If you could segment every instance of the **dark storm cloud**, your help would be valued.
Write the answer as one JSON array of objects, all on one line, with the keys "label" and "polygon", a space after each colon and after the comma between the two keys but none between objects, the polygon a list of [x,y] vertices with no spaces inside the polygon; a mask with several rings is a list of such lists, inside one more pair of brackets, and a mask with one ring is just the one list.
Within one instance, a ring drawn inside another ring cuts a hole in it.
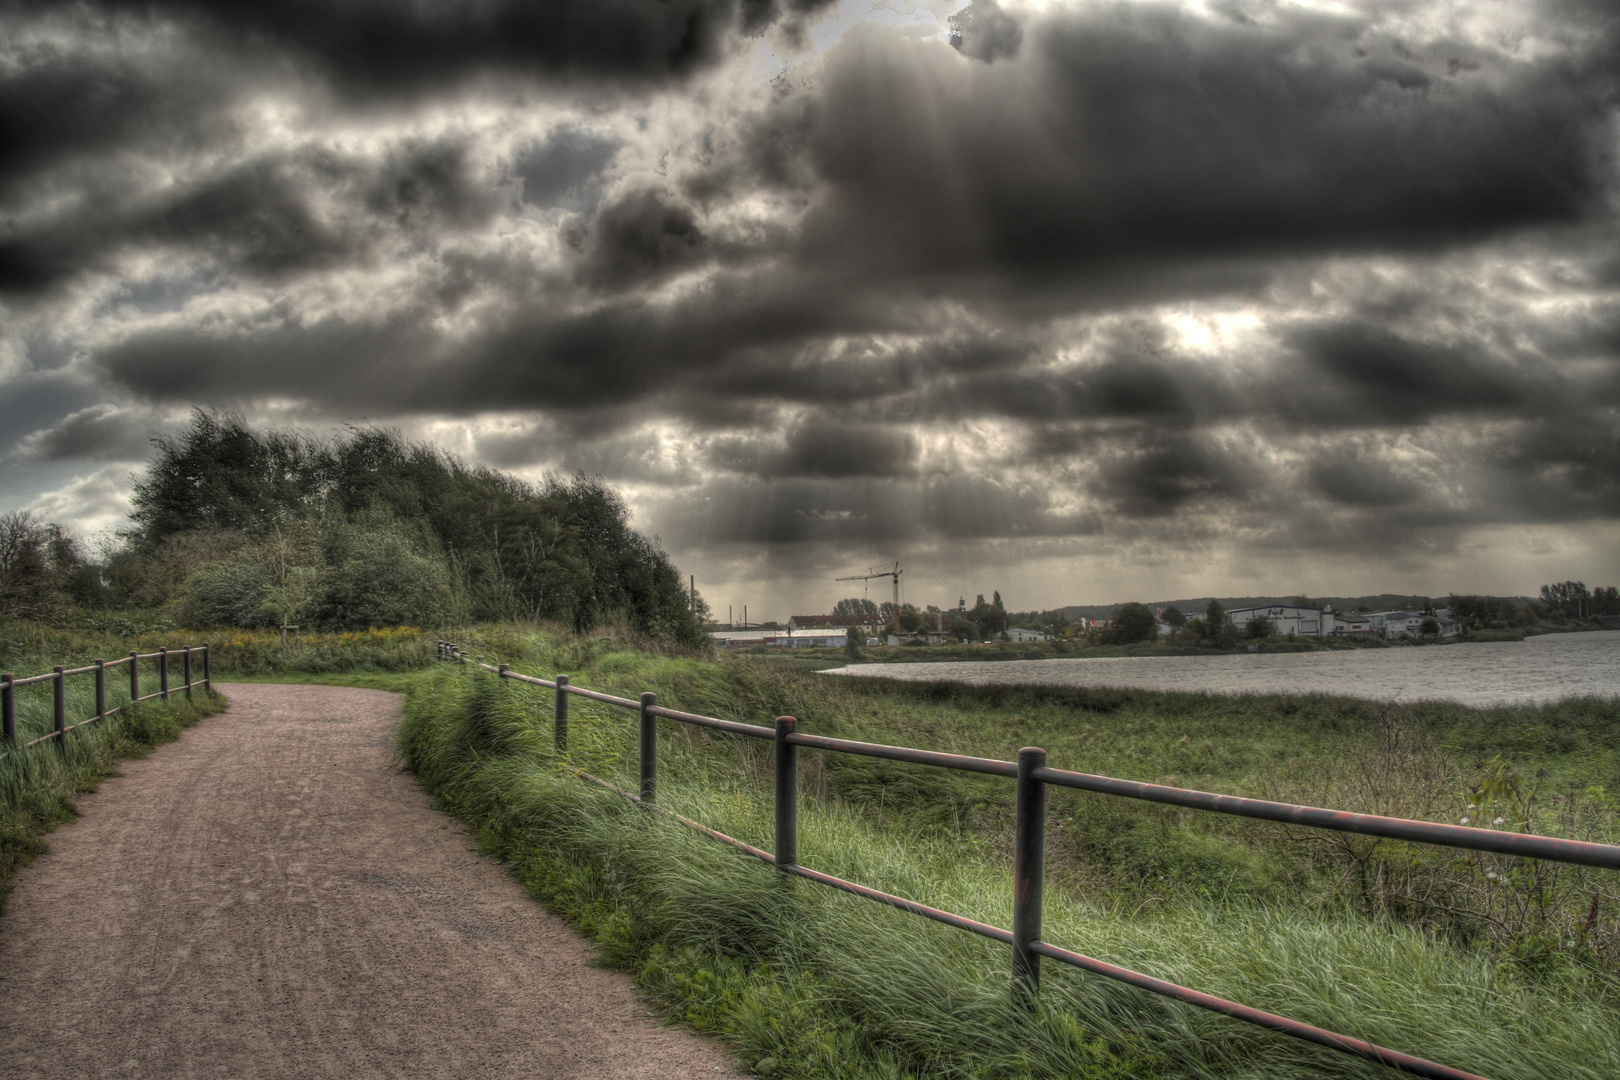
[{"label": "dark storm cloud", "polygon": [[36,291],[78,271],[99,266],[111,253],[152,244],[200,253],[228,272],[277,278],[367,263],[377,242],[387,236],[440,238],[484,224],[501,207],[498,191],[473,162],[462,139],[406,140],[375,159],[312,145],[259,155],[183,182],[150,197],[129,199],[60,214],[0,245],[0,290]]},{"label": "dark storm cloud", "polygon": [[[1131,536],[1254,536],[1318,550],[1356,538],[1368,551],[1491,522],[1590,522],[1620,515],[1620,261],[1614,261],[1613,31],[1593,32],[1603,9],[1550,5],[1523,49],[1412,28],[1411,8],[1328,15],[1275,4],[1222,16],[1155,3],[1056,5],[1039,12],[977,0],[958,16],[956,50],[914,32],[859,26],[767,85],[743,35],[825,5],[744,1],[88,5],[68,45],[0,47],[0,135],[16,132],[16,153],[0,165],[0,288],[41,324],[60,317],[68,357],[52,377],[96,388],[53,416],[102,400],[109,387],[136,403],[75,412],[26,438],[14,461],[117,457],[133,445],[145,403],[263,408],[411,424],[465,416],[477,459],[509,467],[583,469],[652,493],[637,505],[674,546],[985,544]],[[39,368],[33,354],[0,352],[0,371]]]},{"label": "dark storm cloud", "polygon": [[973,476],[942,476],[900,481],[870,478],[778,480],[774,482],[725,480],[712,482],[655,504],[666,542],[686,547],[761,544],[825,544],[844,547],[861,544],[904,544],[924,538],[967,541],[1086,535],[1097,533],[1103,525],[1097,518],[1053,511],[1047,492],[1034,486]]},{"label": "dark storm cloud", "polygon": [[1445,347],[1407,339],[1361,322],[1309,329],[1295,335],[1293,343],[1315,376],[1327,379],[1342,391],[1341,408],[1348,423],[1385,425],[1410,423],[1448,412],[1501,412],[1525,406],[1533,394],[1532,381],[1520,367],[1499,363],[1481,355],[1477,341],[1468,348]]},{"label": "dark storm cloud", "polygon": [[[1400,42],[1355,18],[1291,13],[1269,28],[1211,19],[1163,4],[1087,5],[1045,17],[1016,65],[964,64],[946,51],[877,30],[852,32],[832,54],[813,109],[788,99],[777,123],[799,132],[822,190],[804,232],[807,252],[827,261],[849,260],[874,273],[956,277],[964,289],[1072,275],[1173,261],[1367,250],[1409,250],[1472,241],[1529,225],[1574,222],[1597,211],[1611,169],[1604,148],[1614,77],[1580,72],[1562,56],[1537,63],[1482,56],[1472,47],[1440,41],[1409,61]],[[756,140],[777,137],[768,117],[756,123]]]},{"label": "dark storm cloud", "polygon": [[741,437],[721,438],[710,446],[709,461],[727,471],[750,474],[765,479],[803,477],[906,476],[916,472],[920,448],[917,438],[908,431],[852,425],[816,418],[791,427],[782,443]]},{"label": "dark storm cloud", "polygon": [[278,50],[313,64],[320,73],[348,92],[369,97],[408,95],[452,86],[475,76],[497,72],[522,77],[570,77],[656,83],[687,76],[720,58],[737,33],[757,33],[784,16],[800,16],[824,5],[818,0],[662,0],[652,4],[629,0],[554,0],[543,4],[498,0],[475,4],[436,0],[405,4],[374,0],[338,4],[316,0],[276,0],[246,5],[207,0],[104,0],[89,10],[133,12],[188,24],[217,47],[234,51]]},{"label": "dark storm cloud", "polygon": [[672,199],[668,193],[653,189],[630,190],[600,210],[583,242],[585,253],[583,277],[597,287],[615,291],[657,283],[706,259],[707,241],[691,209]]},{"label": "dark storm cloud", "polygon": [[1123,447],[1111,459],[1104,462],[1096,489],[1099,495],[1110,501],[1116,510],[1131,518],[1156,518],[1168,516],[1201,503],[1219,502],[1227,505],[1237,502],[1259,487],[1266,478],[1262,470],[1240,452],[1206,438],[1184,433],[1158,433],[1143,439],[1143,446]]},{"label": "dark storm cloud", "polygon": [[223,110],[262,77],[258,61],[244,57],[227,72],[213,56],[178,43],[151,41],[145,49],[139,45],[144,32],[151,29],[144,19],[75,19],[66,8],[56,11],[76,31],[77,47],[58,38],[28,40],[16,6],[0,15],[0,37],[12,38],[0,69],[0,196],[63,160],[132,145],[172,148],[231,137],[235,127]]},{"label": "dark storm cloud", "polygon": [[1333,502],[1356,507],[1397,507],[1410,504],[1423,494],[1422,486],[1400,476],[1386,463],[1356,456],[1326,458],[1312,463],[1309,472],[1309,483],[1312,489]]},{"label": "dark storm cloud", "polygon": [[19,449],[28,455],[52,461],[78,458],[137,459],[145,456],[150,449],[149,418],[106,403],[76,411],[49,428],[34,432],[20,440]]}]

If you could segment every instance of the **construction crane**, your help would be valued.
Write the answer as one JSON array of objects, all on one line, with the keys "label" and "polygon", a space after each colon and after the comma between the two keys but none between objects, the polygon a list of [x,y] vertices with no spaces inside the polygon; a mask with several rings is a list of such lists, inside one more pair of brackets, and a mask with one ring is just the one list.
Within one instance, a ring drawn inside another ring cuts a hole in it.
[{"label": "construction crane", "polygon": [[876,571],[869,567],[867,574],[837,578],[835,581],[850,581],[859,580],[863,581],[863,591],[866,583],[875,578],[892,577],[893,581],[893,607],[892,618],[897,629],[899,625],[900,599],[899,583],[902,570],[897,561],[890,570]]}]

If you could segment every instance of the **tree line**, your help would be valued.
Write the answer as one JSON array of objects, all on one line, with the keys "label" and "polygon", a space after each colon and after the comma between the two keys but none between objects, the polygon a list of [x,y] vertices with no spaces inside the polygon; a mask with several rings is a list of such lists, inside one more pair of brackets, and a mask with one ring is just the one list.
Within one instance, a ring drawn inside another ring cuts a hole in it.
[{"label": "tree line", "polygon": [[238,416],[197,409],[187,430],[155,441],[156,455],[134,484],[131,524],[100,560],[91,559],[64,529],[11,514],[0,529],[0,614],[39,619],[59,617],[72,606],[97,609],[162,608],[187,625],[255,627],[293,625],[340,629],[401,625],[436,627],[484,621],[549,620],[582,630],[619,622],[632,631],[697,644],[704,610],[659,546],[631,528],[625,502],[597,477],[549,475],[537,484],[477,465],[388,429],[358,426],[327,440],[294,430],[256,430]]}]

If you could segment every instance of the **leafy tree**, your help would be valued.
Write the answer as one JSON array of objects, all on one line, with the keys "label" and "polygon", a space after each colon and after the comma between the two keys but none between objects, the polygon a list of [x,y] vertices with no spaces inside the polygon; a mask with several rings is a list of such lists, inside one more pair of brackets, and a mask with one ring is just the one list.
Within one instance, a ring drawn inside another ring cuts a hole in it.
[{"label": "leafy tree", "polygon": [[977,641],[982,640],[980,634],[980,627],[970,618],[959,616],[950,625],[949,632],[953,638],[962,642]]},{"label": "leafy tree", "polygon": [[1237,642],[1237,634],[1224,608],[1217,600],[1211,599],[1198,628],[1200,635],[1207,646],[1215,648],[1232,648]]},{"label": "leafy tree", "polygon": [[232,561],[206,564],[187,579],[189,596],[180,609],[183,621],[197,627],[229,626],[256,627],[271,625],[273,617],[266,609],[268,577],[265,566],[249,561]]},{"label": "leafy tree", "polygon": [[968,613],[968,618],[976,625],[986,638],[1005,632],[1008,625],[1008,614],[1001,602],[999,593],[995,593],[993,602],[987,602],[982,594],[977,595],[975,605]]},{"label": "leafy tree", "polygon": [[864,598],[846,598],[839,601],[833,606],[832,615],[856,618],[866,620],[868,625],[876,622],[879,618],[879,611],[877,605],[871,600]]},{"label": "leafy tree", "polygon": [[1156,641],[1158,637],[1158,621],[1152,610],[1143,604],[1133,602],[1122,605],[1113,615],[1110,621],[1108,639],[1111,644],[1125,644]]},{"label": "leafy tree", "polygon": [[[486,468],[473,467],[431,446],[407,442],[395,431],[360,427],[328,442],[289,432],[251,430],[241,418],[198,409],[188,432],[157,442],[157,455],[136,486],[130,553],[114,577],[127,586],[126,597],[135,602],[159,602],[213,557],[194,557],[220,540],[182,542],[176,538],[235,536],[243,549],[286,529],[309,526],[336,545],[353,525],[366,531],[385,521],[390,543],[409,553],[412,568],[452,589],[448,608],[438,588],[406,590],[432,604],[407,620],[427,624],[451,609],[479,619],[555,619],[582,631],[605,622],[622,620],[631,630],[699,643],[703,611],[694,608],[682,577],[655,543],[629,528],[624,501],[597,477],[548,477],[538,486]],[[336,588],[353,578],[352,553],[326,552],[325,598],[310,602],[315,617],[352,625],[371,622],[384,609]],[[292,603],[310,575],[289,572],[276,580],[276,604]],[[418,559],[439,565],[431,575]]]},{"label": "leafy tree", "polygon": [[63,599],[54,587],[47,555],[48,529],[24,510],[0,515],[0,615],[25,619],[42,619],[51,617],[60,610]]},{"label": "leafy tree", "polygon": [[1549,585],[1542,585],[1540,589],[1540,598],[1550,613],[1567,618],[1584,618],[1592,614],[1592,598],[1583,582],[1575,581],[1565,581]]},{"label": "leafy tree", "polygon": [[1162,613],[1161,618],[1174,630],[1181,630],[1186,624],[1187,618],[1179,609],[1172,605],[1167,607]]},{"label": "leafy tree", "polygon": [[1440,631],[1440,627],[1436,618],[1430,616],[1422,619],[1419,625],[1420,637],[1426,638],[1432,636],[1437,637]]},{"label": "leafy tree", "polygon": [[405,529],[379,522],[347,528],[337,537],[327,576],[321,622],[351,630],[412,624],[445,625],[456,611],[447,565],[423,552]]},{"label": "leafy tree", "polygon": [[1264,616],[1257,616],[1248,621],[1245,628],[1246,636],[1252,640],[1259,640],[1273,636],[1276,631],[1275,623],[1268,617]]}]

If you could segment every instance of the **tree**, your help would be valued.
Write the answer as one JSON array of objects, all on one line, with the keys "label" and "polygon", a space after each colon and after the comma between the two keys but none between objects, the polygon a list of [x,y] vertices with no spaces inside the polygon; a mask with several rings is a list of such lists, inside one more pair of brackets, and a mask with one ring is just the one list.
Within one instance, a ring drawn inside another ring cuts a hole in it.
[{"label": "tree", "polygon": [[969,618],[958,616],[950,625],[949,632],[956,640],[964,642],[981,640],[979,626]]},{"label": "tree", "polygon": [[1158,621],[1152,610],[1143,604],[1133,602],[1122,605],[1113,615],[1110,621],[1108,639],[1111,644],[1125,644],[1156,641],[1158,637]]},{"label": "tree", "polygon": [[[430,445],[408,442],[397,431],[358,427],[328,442],[286,431],[254,431],[239,417],[196,410],[189,431],[157,442],[157,453],[135,488],[131,553],[113,573],[136,602],[162,602],[182,580],[216,558],[177,557],[213,542],[174,546],[182,536],[236,536],[238,548],[264,542],[277,529],[308,522],[333,546],[349,528],[383,522],[416,558],[442,565],[457,609],[480,620],[557,620],[581,632],[606,622],[621,621],[633,631],[699,644],[705,612],[659,545],[629,527],[629,511],[621,497],[598,477],[548,475],[540,485],[467,463]],[[327,598],[313,608],[318,619],[358,607],[329,601],[334,577],[324,582]],[[169,557],[174,566],[159,583],[141,568]],[[335,575],[349,556],[327,551],[327,569]],[[425,610],[410,621],[431,624]],[[277,581],[278,588],[296,588],[297,582]],[[276,603],[296,598],[284,592]]]},{"label": "tree", "polygon": [[1275,625],[1269,617],[1263,616],[1257,616],[1248,621],[1245,628],[1247,637],[1252,640],[1259,640],[1275,635]]},{"label": "tree", "polygon": [[1179,630],[1186,625],[1187,618],[1179,609],[1172,605],[1166,608],[1161,614],[1162,620],[1174,630]]},{"label": "tree", "polygon": [[1439,623],[1436,618],[1431,616],[1423,618],[1419,626],[1420,637],[1426,638],[1432,636],[1438,636],[1440,629]]},{"label": "tree", "polygon": [[832,614],[836,616],[856,618],[862,620],[868,625],[875,623],[879,617],[878,606],[872,601],[865,598],[846,598],[838,601],[833,607]]},{"label": "tree", "polygon": [[1221,604],[1216,600],[1212,599],[1207,607],[1199,627],[1200,634],[1207,646],[1214,648],[1232,648],[1237,642],[1236,632]]},{"label": "tree", "polygon": [[1008,624],[1008,614],[1000,601],[999,593],[994,593],[994,602],[987,602],[982,594],[977,595],[974,607],[968,612],[968,616],[978,627],[985,638],[1005,632]]},{"label": "tree", "polygon": [[43,619],[55,614],[61,606],[62,598],[53,587],[47,553],[48,529],[24,510],[0,515],[0,615],[25,619]]},{"label": "tree", "polygon": [[1565,581],[1550,585],[1542,585],[1540,589],[1540,598],[1551,614],[1560,615],[1566,618],[1584,618],[1591,614],[1591,597],[1582,581]]}]

